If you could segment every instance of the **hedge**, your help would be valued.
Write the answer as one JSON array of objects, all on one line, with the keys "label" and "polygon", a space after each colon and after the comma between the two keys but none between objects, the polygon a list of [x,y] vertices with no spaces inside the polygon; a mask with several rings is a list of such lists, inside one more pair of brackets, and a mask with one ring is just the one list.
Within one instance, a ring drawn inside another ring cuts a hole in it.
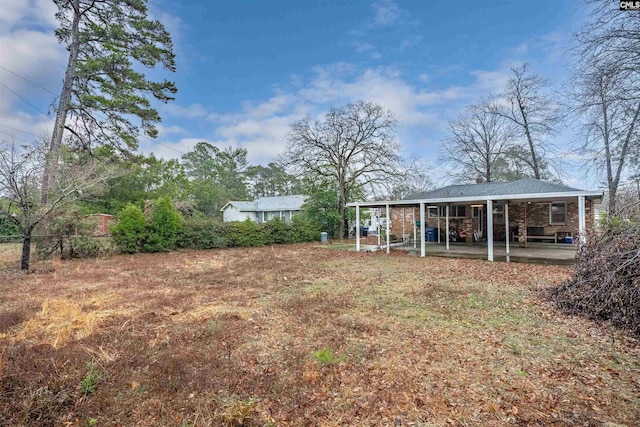
[{"label": "hedge", "polygon": [[202,249],[236,247],[252,247],[276,244],[286,244],[319,240],[320,229],[310,222],[306,221],[302,218],[296,217],[289,223],[280,219],[276,219],[263,223],[257,223],[248,219],[241,222],[223,223],[216,219],[210,218],[189,218],[184,221],[181,232],[178,237],[177,246],[181,248]]}]

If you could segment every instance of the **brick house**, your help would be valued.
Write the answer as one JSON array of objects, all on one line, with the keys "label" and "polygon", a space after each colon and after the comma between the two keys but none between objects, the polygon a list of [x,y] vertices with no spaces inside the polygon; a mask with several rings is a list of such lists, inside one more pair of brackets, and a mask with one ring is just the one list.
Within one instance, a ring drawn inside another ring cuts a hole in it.
[{"label": "brick house", "polygon": [[[424,246],[426,242],[446,244],[448,250],[450,242],[464,242],[471,245],[479,241],[488,246],[488,259],[493,261],[493,245],[495,241],[512,242],[522,246],[535,241],[562,244],[570,243],[595,224],[595,205],[601,202],[604,193],[597,191],[585,191],[559,184],[528,178],[512,182],[491,182],[449,186],[417,195],[409,200],[353,203],[347,205],[355,208],[357,219],[361,208],[375,208],[380,215],[391,219],[386,237],[388,250],[392,240],[416,238],[421,244],[421,256],[425,255]],[[356,238],[358,251],[360,241]]]}]

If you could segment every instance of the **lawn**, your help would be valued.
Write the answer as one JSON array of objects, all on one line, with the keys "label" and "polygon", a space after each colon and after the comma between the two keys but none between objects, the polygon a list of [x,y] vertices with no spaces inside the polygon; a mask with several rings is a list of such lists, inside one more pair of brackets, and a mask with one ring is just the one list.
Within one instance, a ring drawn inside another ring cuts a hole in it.
[{"label": "lawn", "polygon": [[568,276],[570,267],[415,257],[400,253],[358,253],[301,245],[119,256],[96,260],[52,261],[30,274],[15,272],[13,264],[0,267],[0,425],[280,426],[396,425],[411,426],[600,425],[637,425],[640,418],[640,350],[638,343],[607,326],[561,314],[541,298],[544,289]]}]

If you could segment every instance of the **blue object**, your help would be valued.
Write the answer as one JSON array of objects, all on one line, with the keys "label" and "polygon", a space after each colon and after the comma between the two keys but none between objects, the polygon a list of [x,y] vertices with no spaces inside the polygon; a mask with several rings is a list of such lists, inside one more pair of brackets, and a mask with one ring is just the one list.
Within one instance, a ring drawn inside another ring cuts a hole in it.
[{"label": "blue object", "polygon": [[565,243],[573,243],[573,237],[571,236],[566,236],[565,239]]},{"label": "blue object", "polygon": [[436,228],[431,228],[431,227],[426,229],[426,240],[429,242],[435,242],[436,240]]}]

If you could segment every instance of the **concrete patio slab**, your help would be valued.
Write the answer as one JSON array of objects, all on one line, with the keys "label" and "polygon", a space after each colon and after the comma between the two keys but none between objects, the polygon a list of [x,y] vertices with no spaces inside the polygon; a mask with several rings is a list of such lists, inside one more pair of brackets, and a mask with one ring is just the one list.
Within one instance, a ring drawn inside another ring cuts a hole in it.
[{"label": "concrete patio slab", "polygon": [[[508,256],[503,242],[498,242],[494,247],[494,261],[523,262],[562,265],[575,264],[576,244],[563,244],[529,243],[527,247],[518,247],[517,243],[511,244]],[[487,259],[488,251],[486,243],[475,243],[471,245],[464,243],[451,243],[448,251],[445,244],[428,242],[426,246],[426,256],[449,257],[471,259]],[[420,256],[420,245],[411,245],[396,244],[391,246],[392,250],[400,250],[405,251],[412,255]],[[385,246],[380,247],[373,245],[361,245],[361,251],[366,252],[386,250]],[[355,243],[343,246],[349,250],[355,250]]]}]

